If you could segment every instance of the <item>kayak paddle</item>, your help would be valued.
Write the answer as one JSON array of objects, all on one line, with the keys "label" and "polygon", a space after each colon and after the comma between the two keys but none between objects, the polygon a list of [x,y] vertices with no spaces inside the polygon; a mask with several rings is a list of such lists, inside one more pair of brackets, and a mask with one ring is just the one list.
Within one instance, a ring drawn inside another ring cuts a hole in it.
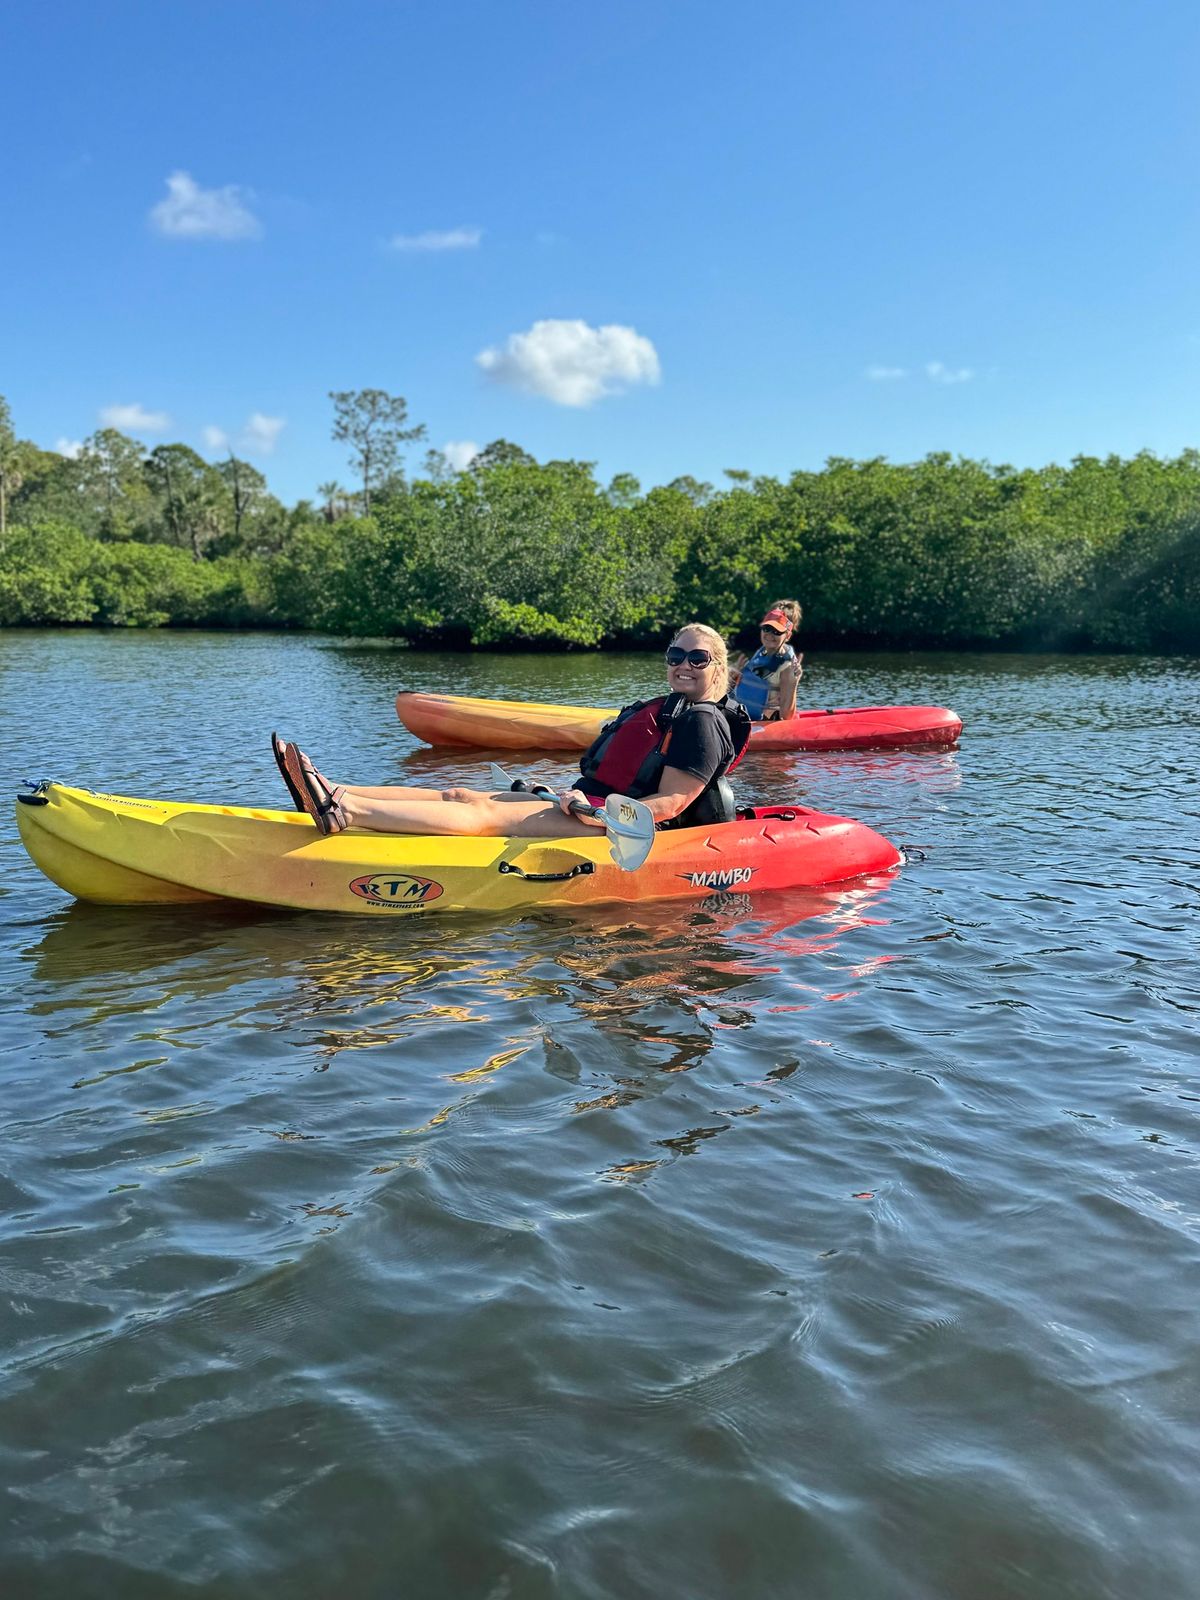
[{"label": "kayak paddle", "polygon": [[[572,803],[570,809],[574,813],[602,818],[616,865],[624,871],[636,871],[648,857],[655,835],[654,817],[648,807],[638,800],[614,794],[607,797],[603,806],[591,806],[578,801]],[[560,796],[553,789],[543,784],[528,785],[522,780],[515,779],[494,762],[490,766],[490,779],[500,789],[527,789],[532,795],[557,802]]]}]

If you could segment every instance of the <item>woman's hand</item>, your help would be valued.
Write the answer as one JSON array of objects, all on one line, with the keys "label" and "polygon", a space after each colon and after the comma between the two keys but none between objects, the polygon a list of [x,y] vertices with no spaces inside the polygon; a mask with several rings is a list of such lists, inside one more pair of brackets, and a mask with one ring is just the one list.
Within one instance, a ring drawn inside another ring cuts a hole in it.
[{"label": "woman's hand", "polygon": [[[600,827],[604,826],[603,817],[592,816],[590,809],[593,804],[584,793],[574,788],[559,794],[558,801],[560,810],[566,815],[575,816],[584,823]],[[576,804],[588,809],[581,812],[572,809]]]}]

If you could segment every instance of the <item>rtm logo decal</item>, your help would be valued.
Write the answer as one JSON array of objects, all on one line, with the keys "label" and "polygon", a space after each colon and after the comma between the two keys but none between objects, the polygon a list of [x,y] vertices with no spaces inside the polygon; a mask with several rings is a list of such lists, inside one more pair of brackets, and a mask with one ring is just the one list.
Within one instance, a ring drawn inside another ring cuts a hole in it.
[{"label": "rtm logo decal", "polygon": [[726,890],[748,883],[756,870],[750,866],[689,873],[680,875],[694,887],[712,890]]},{"label": "rtm logo decal", "polygon": [[420,909],[443,894],[443,886],[435,880],[393,872],[382,871],[359,877],[352,881],[349,886],[352,892],[369,903],[399,910]]}]

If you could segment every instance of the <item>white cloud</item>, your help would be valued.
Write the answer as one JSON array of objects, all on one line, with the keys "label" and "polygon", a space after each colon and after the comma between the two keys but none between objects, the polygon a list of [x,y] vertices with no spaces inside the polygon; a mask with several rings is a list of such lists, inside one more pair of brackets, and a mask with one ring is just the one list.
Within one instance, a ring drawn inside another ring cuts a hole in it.
[{"label": "white cloud", "polygon": [[268,455],[273,453],[280,434],[285,425],[285,419],[254,412],[249,417],[235,439],[225,430],[215,425],[206,425],[202,430],[202,436],[206,449],[211,453],[223,453],[232,450],[235,444],[238,451],[245,454]]},{"label": "white cloud", "polygon": [[452,469],[460,472],[466,469],[470,463],[479,453],[480,448],[474,441],[466,440],[459,441],[451,440],[443,444],[441,452]]},{"label": "white cloud", "polygon": [[413,235],[395,234],[389,242],[389,248],[402,252],[439,252],[477,248],[481,241],[483,230],[477,227],[461,227],[443,231],[428,231]]},{"label": "white cloud", "polygon": [[61,436],[54,445],[54,450],[59,454],[72,459],[76,459],[81,455],[83,448],[82,441],[68,439]]},{"label": "white cloud", "polygon": [[494,381],[573,407],[587,407],[598,399],[636,384],[658,384],[661,374],[658,356],[651,341],[627,326],[611,325],[593,328],[582,320],[547,319],[535,322],[527,332],[510,335],[504,346],[486,349],[475,358],[479,366]]},{"label": "white cloud", "polygon": [[152,207],[148,217],[155,230],[172,238],[234,240],[260,237],[262,226],[245,203],[253,198],[250,192],[235,185],[214,189],[202,189],[187,172],[177,171],[167,178],[167,197]]},{"label": "white cloud", "polygon": [[273,453],[280,434],[285,425],[285,419],[254,412],[251,415],[241,433],[239,441],[240,447],[248,453],[266,455]]},{"label": "white cloud", "polygon": [[123,431],[139,433],[162,433],[170,426],[171,420],[166,412],[148,410],[139,403],[124,405],[113,405],[100,409],[99,418],[102,425]]},{"label": "white cloud", "polygon": [[973,369],[967,368],[951,369],[940,361],[931,361],[926,364],[925,369],[926,374],[930,380],[943,384],[957,384],[971,380],[974,375]]},{"label": "white cloud", "polygon": [[878,382],[899,380],[907,377],[907,369],[882,365],[872,365],[866,369],[866,376],[869,380]]}]

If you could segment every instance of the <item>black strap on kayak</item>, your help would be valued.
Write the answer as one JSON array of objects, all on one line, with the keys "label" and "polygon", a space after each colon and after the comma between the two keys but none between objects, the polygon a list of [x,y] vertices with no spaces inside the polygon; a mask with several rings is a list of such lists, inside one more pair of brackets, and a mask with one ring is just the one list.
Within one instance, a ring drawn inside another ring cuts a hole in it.
[{"label": "black strap on kayak", "polygon": [[595,864],[591,861],[585,860],[577,863],[569,869],[558,872],[542,873],[527,871],[512,863],[501,861],[498,868],[501,875],[516,875],[529,882],[552,882],[565,881],[575,877],[595,873]]}]

